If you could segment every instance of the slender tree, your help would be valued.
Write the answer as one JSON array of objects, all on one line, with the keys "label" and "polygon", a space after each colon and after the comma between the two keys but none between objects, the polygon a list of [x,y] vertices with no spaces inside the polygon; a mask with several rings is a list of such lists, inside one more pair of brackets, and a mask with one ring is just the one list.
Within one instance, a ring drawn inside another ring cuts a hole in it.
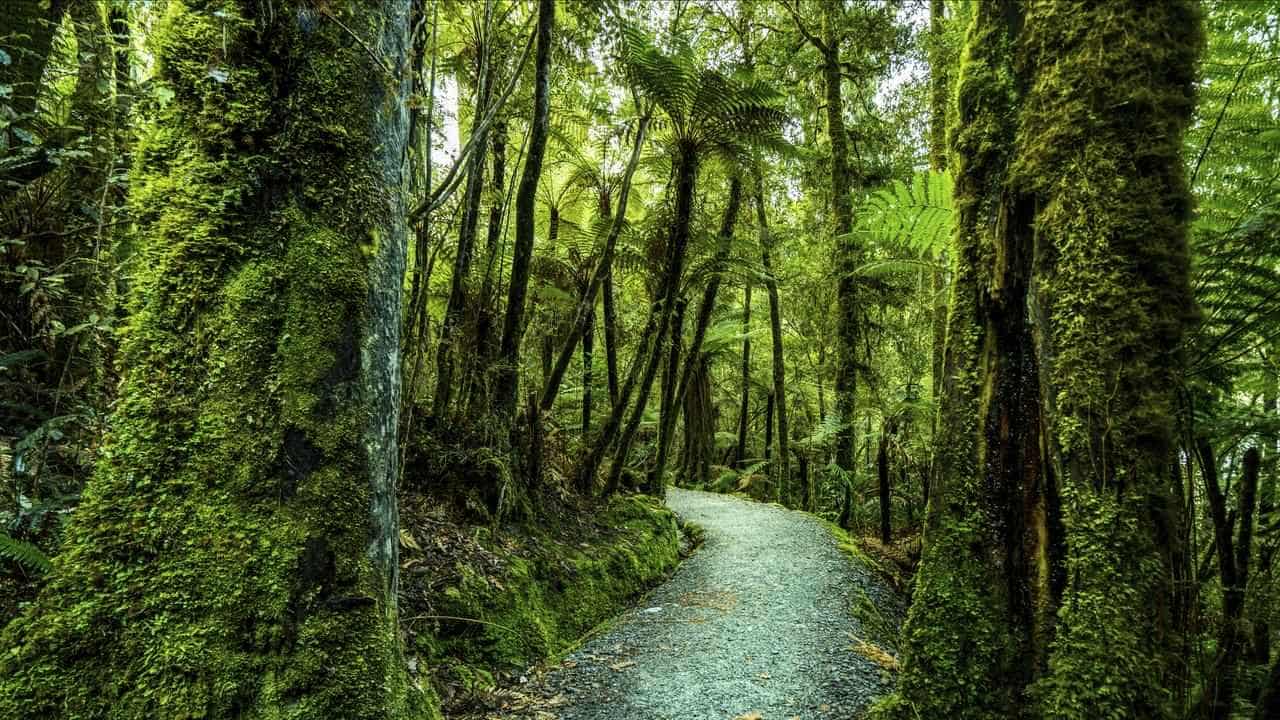
[{"label": "slender tree", "polygon": [[737,430],[737,441],[735,455],[735,462],[741,468],[747,464],[747,441],[749,420],[751,347],[750,328],[752,286],[749,281],[744,285],[743,294],[742,327],[743,342],[742,340],[740,387],[740,397]]},{"label": "slender tree", "polygon": [[762,178],[758,171],[755,178],[755,200],[757,227],[760,236],[763,279],[769,301],[772,356],[771,363],[778,451],[776,501],[785,502],[790,478],[789,451],[789,431],[785,373],[785,359],[782,337],[781,311],[777,280],[773,269],[772,254],[775,242],[768,226]]},{"label": "slender tree", "polygon": [[695,372],[705,361],[701,351],[714,309],[723,272],[731,250],[733,234],[741,204],[742,191],[740,178],[733,176],[730,181],[729,194],[718,237],[711,275],[707,282],[700,302],[693,335],[683,368],[679,375],[678,385],[674,389],[674,401],[668,404],[671,413],[662,415],[658,450],[650,480],[651,485],[660,484],[664,476],[671,439],[674,434],[677,409],[681,407],[691,379]]},{"label": "slender tree", "polygon": [[534,90],[534,111],[525,163],[515,200],[515,220],[516,231],[512,267],[498,360],[497,399],[495,405],[500,416],[510,423],[516,409],[519,377],[519,352],[524,330],[525,305],[535,230],[536,195],[544,158],[550,120],[550,73],[552,34],[555,23],[555,0],[539,0]]}]

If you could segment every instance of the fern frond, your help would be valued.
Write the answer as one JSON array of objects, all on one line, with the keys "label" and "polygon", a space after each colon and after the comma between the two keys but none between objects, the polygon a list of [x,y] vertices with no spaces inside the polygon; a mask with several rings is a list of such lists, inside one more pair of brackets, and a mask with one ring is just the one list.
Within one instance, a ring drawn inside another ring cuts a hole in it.
[{"label": "fern frond", "polygon": [[51,559],[34,544],[13,538],[4,532],[0,530],[0,557],[17,562],[30,570],[43,574],[52,569]]},{"label": "fern frond", "polygon": [[868,233],[884,243],[903,245],[923,256],[936,256],[944,249],[952,234],[954,223],[952,200],[952,181],[949,173],[929,170],[915,174],[909,182],[896,181],[873,192],[864,202],[858,213],[858,231]]}]

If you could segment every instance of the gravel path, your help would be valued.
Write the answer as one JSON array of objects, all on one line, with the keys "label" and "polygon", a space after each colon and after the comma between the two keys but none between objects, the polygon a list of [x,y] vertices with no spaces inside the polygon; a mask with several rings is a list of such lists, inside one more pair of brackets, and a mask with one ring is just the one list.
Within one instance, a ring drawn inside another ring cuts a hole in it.
[{"label": "gravel path", "polygon": [[705,529],[705,544],[667,581],[624,615],[606,632],[590,641],[544,678],[544,691],[558,695],[553,712],[563,720],[768,720],[850,718],[891,685],[887,672],[852,649],[854,636],[864,635],[849,609],[860,588],[893,616],[900,604],[894,594],[839,550],[829,531],[809,515],[727,496],[671,488],[666,502],[682,518]]}]

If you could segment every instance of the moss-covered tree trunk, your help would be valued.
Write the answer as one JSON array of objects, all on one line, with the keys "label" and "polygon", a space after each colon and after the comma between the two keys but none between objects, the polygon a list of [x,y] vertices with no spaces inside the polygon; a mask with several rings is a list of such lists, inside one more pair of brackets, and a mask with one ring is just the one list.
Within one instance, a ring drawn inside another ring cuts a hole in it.
[{"label": "moss-covered tree trunk", "polygon": [[854,418],[856,398],[857,350],[859,341],[857,285],[854,277],[859,251],[850,237],[853,228],[852,183],[848,160],[847,134],[844,123],[842,91],[842,70],[840,56],[840,24],[842,3],[823,3],[821,54],[826,104],[825,108],[831,155],[830,168],[830,187],[834,234],[837,238],[837,261],[839,276],[837,292],[837,362],[835,388],[837,410],[841,423],[836,439],[836,462],[847,474],[854,471]]},{"label": "moss-covered tree trunk", "polygon": [[1018,717],[1026,671],[1016,660],[1024,653],[1004,576],[1009,563],[998,527],[1005,514],[989,492],[985,469],[984,398],[995,399],[988,389],[984,353],[990,341],[988,324],[997,244],[1002,244],[1002,194],[1014,135],[1019,87],[1015,80],[1014,47],[1021,18],[1017,0],[982,0],[969,32],[960,75],[958,121],[955,136],[955,200],[957,228],[953,243],[952,282],[941,391],[934,480],[928,508],[923,556],[904,632],[902,694],[922,717],[993,718]]},{"label": "moss-covered tree trunk", "polygon": [[406,237],[402,169],[408,127],[404,101],[408,1],[315,4],[172,1],[153,39],[160,76],[175,95],[139,148],[133,197],[143,256],[122,352],[125,381],[96,475],[87,487],[46,590],[4,633],[0,669],[0,718],[396,718],[428,715],[403,666],[397,632],[396,425],[399,403],[399,326]]},{"label": "moss-covered tree trunk", "polygon": [[1198,4],[1193,0],[1135,3],[1118,0],[1096,4],[1038,3],[1028,7],[1024,61],[1034,74],[1024,101],[1013,183],[1035,199],[1035,273],[1030,301],[1046,418],[1048,469],[1060,487],[1066,548],[1065,584],[1045,677],[1034,690],[1042,715],[1055,718],[1164,717],[1168,711],[1165,684],[1176,631],[1169,616],[1177,521],[1167,465],[1174,449],[1174,403],[1179,344],[1192,312],[1187,239],[1191,203],[1181,157],[1183,133],[1192,115],[1197,58],[1203,42]]},{"label": "moss-covered tree trunk", "polygon": [[[948,170],[948,154],[946,142],[951,63],[954,59],[945,52],[945,9],[943,0],[930,0],[930,29],[928,42],[930,79],[929,132],[928,136],[930,169],[940,173]],[[946,277],[943,268],[937,267],[930,274],[930,290],[932,297],[931,330],[931,391],[935,405],[939,402],[942,393],[943,379],[944,348],[946,339]],[[936,412],[931,419],[933,435],[937,439]],[[925,486],[925,499],[928,500],[928,482]]]},{"label": "moss-covered tree trunk", "polygon": [[939,431],[937,488],[930,501],[925,553],[907,626],[903,694],[922,715],[969,717],[1164,717],[1168,710],[1163,684],[1174,636],[1167,617],[1171,596],[1169,567],[1178,542],[1167,469],[1172,446],[1172,398],[1177,345],[1190,310],[1185,225],[1189,205],[1178,149],[1189,116],[1199,29],[1192,2],[1079,4],[980,2],[961,73],[956,141],[958,232]]}]

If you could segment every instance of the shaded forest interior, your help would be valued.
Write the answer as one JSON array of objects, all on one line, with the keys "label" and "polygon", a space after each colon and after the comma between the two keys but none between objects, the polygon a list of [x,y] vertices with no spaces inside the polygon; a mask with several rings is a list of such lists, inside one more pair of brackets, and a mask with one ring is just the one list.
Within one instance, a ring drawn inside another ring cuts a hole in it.
[{"label": "shaded forest interior", "polygon": [[966,0],[7,0],[0,24],[0,718],[500,718],[500,695],[669,576],[699,535],[663,505],[668,486],[735,495],[819,516],[908,604],[903,622],[860,650],[894,672],[894,689],[866,711],[871,718],[1280,719],[1280,598],[1272,572],[1280,542],[1280,2]]}]

